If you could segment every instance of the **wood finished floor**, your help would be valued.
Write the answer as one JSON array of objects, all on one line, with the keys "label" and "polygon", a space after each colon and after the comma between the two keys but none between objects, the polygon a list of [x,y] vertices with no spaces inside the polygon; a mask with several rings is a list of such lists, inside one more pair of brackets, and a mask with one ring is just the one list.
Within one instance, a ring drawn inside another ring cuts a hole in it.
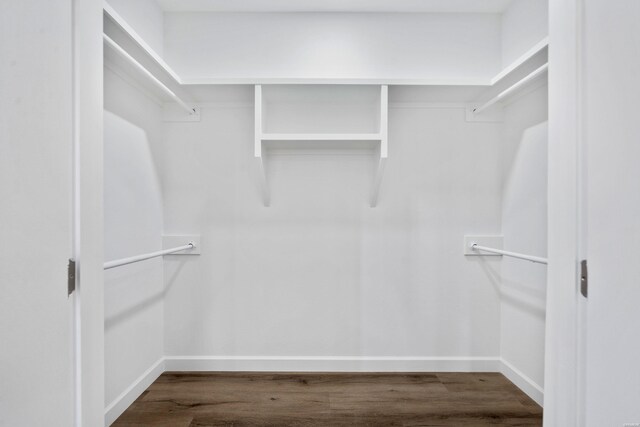
[{"label": "wood finished floor", "polygon": [[542,408],[499,373],[383,373],[379,374],[363,373],[175,373],[167,372],[162,375],[119,417],[113,426],[157,426],[180,427],[215,426],[481,426],[542,426]]}]

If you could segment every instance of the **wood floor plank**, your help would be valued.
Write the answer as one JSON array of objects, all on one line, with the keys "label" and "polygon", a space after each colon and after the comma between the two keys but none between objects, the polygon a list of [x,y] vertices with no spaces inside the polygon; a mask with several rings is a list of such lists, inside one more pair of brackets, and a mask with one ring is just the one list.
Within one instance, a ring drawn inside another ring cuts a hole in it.
[{"label": "wood floor plank", "polygon": [[138,427],[143,426],[166,427],[191,427],[194,416],[188,414],[144,413],[127,410],[124,414],[122,414],[114,424],[120,427]]},{"label": "wood floor plank", "polygon": [[135,408],[139,412],[162,413],[187,413],[195,416],[218,415],[225,415],[241,417],[252,415],[256,413],[266,413],[280,416],[287,415],[298,416],[315,415],[329,412],[329,395],[325,393],[297,393],[287,392],[257,393],[248,391],[247,393],[234,392],[227,394],[223,393],[198,397],[188,396],[171,396],[163,392],[160,396],[151,391],[145,399],[143,404]]},{"label": "wood floor plank", "polygon": [[542,409],[501,374],[493,373],[203,373],[176,373],[168,372],[159,377],[114,424],[114,426],[175,426],[179,427],[218,426],[473,426],[542,426]]}]

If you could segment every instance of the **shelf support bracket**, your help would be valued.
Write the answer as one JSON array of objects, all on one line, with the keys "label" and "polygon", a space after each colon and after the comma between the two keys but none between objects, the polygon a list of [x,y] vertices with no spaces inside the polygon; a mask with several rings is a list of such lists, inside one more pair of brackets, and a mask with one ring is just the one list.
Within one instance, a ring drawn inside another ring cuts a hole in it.
[{"label": "shelf support bracket", "polygon": [[376,207],[378,202],[381,183],[388,155],[388,85],[382,85],[380,95],[380,139],[381,137],[380,143],[379,158],[374,180],[370,202],[371,207]]},{"label": "shelf support bracket", "polygon": [[254,101],[255,115],[254,156],[257,161],[260,176],[262,197],[264,206],[269,208],[270,204],[270,196],[262,147],[263,121],[262,113],[263,108],[262,85],[255,85],[255,97]]}]

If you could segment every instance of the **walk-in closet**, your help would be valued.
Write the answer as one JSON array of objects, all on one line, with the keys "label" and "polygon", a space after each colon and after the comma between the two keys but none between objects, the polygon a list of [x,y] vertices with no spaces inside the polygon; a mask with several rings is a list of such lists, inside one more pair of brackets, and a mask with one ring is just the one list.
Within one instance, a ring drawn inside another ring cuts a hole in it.
[{"label": "walk-in closet", "polygon": [[640,124],[632,117],[639,94],[640,8],[633,0],[366,0],[27,0],[0,5],[1,86],[0,217],[2,291],[0,310],[0,427],[37,426],[516,426],[587,427],[640,425],[638,289],[633,280],[638,256],[640,201],[637,195]]},{"label": "walk-in closet", "polygon": [[[264,4],[241,11],[234,5],[149,0],[137,2],[111,0],[104,8],[104,182],[105,260],[111,263],[105,274],[105,399],[107,422],[131,426],[153,409],[162,419],[220,421],[242,423],[242,402],[267,424],[295,424],[316,416],[328,423],[377,423],[376,418],[411,413],[411,419],[433,421],[446,415],[426,398],[437,390],[451,388],[439,373],[476,373],[448,381],[470,381],[472,411],[449,417],[451,425],[466,419],[541,422],[544,372],[547,206],[547,91],[548,45],[547,5],[544,1],[464,2],[457,7],[386,4],[341,12],[319,2],[302,11],[293,4],[279,8]],[[269,392],[285,390],[278,400],[251,400],[256,391],[239,386],[244,376],[206,381],[203,376],[183,380],[200,385],[188,390],[178,376],[169,382],[161,373],[192,372],[313,372],[308,392],[318,394],[318,403],[291,401],[299,390],[286,381]],[[373,396],[390,414],[353,407],[361,379],[324,379],[319,373],[394,373],[371,386],[386,388]],[[430,373],[404,385],[406,399],[425,399],[424,404],[410,410],[389,393],[400,373]],[[174,252],[136,263],[121,265],[160,251]],[[230,399],[215,383],[231,381]],[[334,380],[335,393],[313,383]],[[309,414],[281,408],[308,405]],[[187,391],[171,397],[170,383]],[[449,397],[463,405],[462,392]],[[502,392],[503,400],[481,395]],[[148,386],[149,391],[123,414]],[[192,412],[182,406],[203,405]]]}]

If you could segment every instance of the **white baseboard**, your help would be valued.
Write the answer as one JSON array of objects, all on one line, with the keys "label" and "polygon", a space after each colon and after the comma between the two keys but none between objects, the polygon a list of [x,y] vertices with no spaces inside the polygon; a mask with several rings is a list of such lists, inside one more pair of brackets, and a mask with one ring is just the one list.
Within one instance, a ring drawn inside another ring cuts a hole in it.
[{"label": "white baseboard", "polygon": [[504,359],[500,359],[500,372],[532,399],[541,406],[543,406],[544,394],[544,389],[530,378],[510,363]]},{"label": "white baseboard", "polygon": [[273,356],[166,356],[165,361],[165,370],[170,371],[269,371],[298,372],[500,372],[500,358],[496,357],[363,357],[355,356],[351,357]]},{"label": "white baseboard", "polygon": [[110,426],[136,399],[162,374],[165,370],[165,358],[163,357],[156,362],[105,408],[105,425]]}]

